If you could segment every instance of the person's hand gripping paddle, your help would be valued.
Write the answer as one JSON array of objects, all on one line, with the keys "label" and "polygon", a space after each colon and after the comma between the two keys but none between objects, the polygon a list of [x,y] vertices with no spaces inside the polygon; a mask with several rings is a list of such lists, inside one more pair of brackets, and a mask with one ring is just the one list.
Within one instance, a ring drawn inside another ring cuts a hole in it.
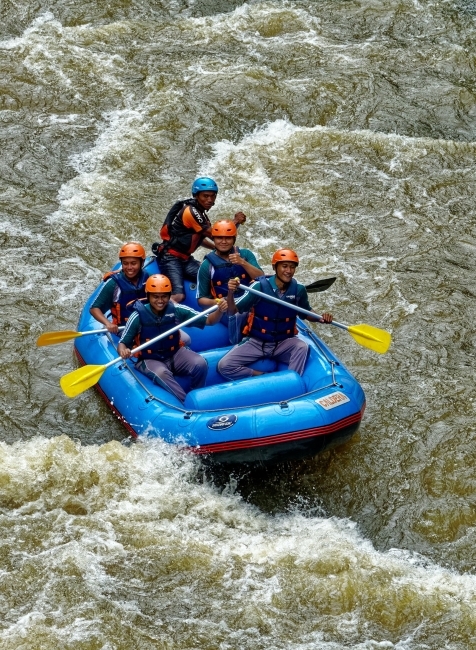
[{"label": "person's hand gripping paddle", "polygon": [[[72,398],[83,392],[97,383],[107,368],[119,362],[125,360],[120,356],[103,365],[86,365],[63,376],[60,381],[61,387],[66,395]],[[206,310],[197,314],[189,319],[141,345],[133,349],[131,352],[133,354],[145,348],[166,337],[185,326],[217,310],[219,305],[214,305]]]},{"label": "person's hand gripping paddle", "polygon": [[[354,339],[359,344],[381,354],[386,353],[391,343],[391,334],[384,330],[366,324],[350,325],[341,324],[333,320],[330,324],[347,331]],[[283,305],[307,316],[314,320],[322,317],[315,313],[279,299],[239,283],[239,288],[245,291],[248,291],[264,299]]]}]

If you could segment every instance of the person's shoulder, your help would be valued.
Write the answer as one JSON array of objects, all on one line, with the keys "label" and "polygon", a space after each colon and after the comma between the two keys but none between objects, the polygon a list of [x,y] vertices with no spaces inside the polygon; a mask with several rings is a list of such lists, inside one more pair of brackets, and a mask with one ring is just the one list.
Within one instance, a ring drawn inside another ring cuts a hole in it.
[{"label": "person's shoulder", "polygon": [[208,285],[211,279],[211,270],[212,266],[210,262],[205,257],[201,263],[198,271],[197,278],[198,285],[201,285],[200,289]]},{"label": "person's shoulder", "polygon": [[203,209],[198,202],[194,199],[187,199],[183,201],[183,209],[184,211],[188,209],[192,214],[199,213],[200,215],[203,211]]},{"label": "person's shoulder", "polygon": [[102,279],[104,284],[104,285],[108,285],[111,286],[116,284],[116,279],[121,276],[123,276],[122,270],[117,270],[115,271],[110,271],[104,274]]},{"label": "person's shoulder", "polygon": [[209,258],[208,260],[206,255],[201,262],[200,265],[200,271],[207,271],[209,268],[210,267],[210,263]]},{"label": "person's shoulder", "polygon": [[104,278],[99,290],[98,297],[101,296],[111,297],[114,293],[118,287],[118,283],[114,278],[116,276],[111,276],[107,278]]},{"label": "person's shoulder", "polygon": [[182,220],[185,226],[194,227],[194,223],[198,228],[204,229],[209,226],[209,221],[206,212],[201,209],[197,202],[197,204],[190,204],[185,207],[182,213]]},{"label": "person's shoulder", "polygon": [[187,209],[194,209],[196,203],[194,199],[179,199],[172,205],[167,215],[166,220],[172,222],[178,217],[182,219]]},{"label": "person's shoulder", "polygon": [[131,321],[132,318],[140,320],[140,314],[146,312],[152,314],[149,304],[143,301],[138,300],[133,303],[132,308],[132,312],[128,322]]},{"label": "person's shoulder", "polygon": [[309,298],[306,287],[302,284],[297,282],[296,295],[299,304],[307,309],[311,308],[310,307]]},{"label": "person's shoulder", "polygon": [[296,292],[299,297],[303,296],[307,297],[307,290],[304,284],[301,283],[296,280]]},{"label": "person's shoulder", "polygon": [[170,302],[174,308],[177,314],[181,312],[193,315],[200,313],[187,305],[182,303],[178,303],[171,300]]},{"label": "person's shoulder", "polygon": [[134,335],[135,332],[141,328],[141,322],[138,310],[134,309],[128,319],[127,318],[126,328],[123,333],[132,331]]},{"label": "person's shoulder", "polygon": [[[262,285],[260,281],[260,279],[254,279],[249,285],[249,287],[253,289],[260,290],[262,289]],[[266,277],[264,276],[259,276],[262,277]]]},{"label": "person's shoulder", "polygon": [[174,202],[169,211],[173,211],[177,212],[184,208],[188,205],[193,202],[193,199],[190,199],[187,198],[183,199],[179,199]]},{"label": "person's shoulder", "polygon": [[265,279],[271,287],[275,290],[278,288],[276,282],[276,275],[274,274],[272,275],[264,275],[257,279],[257,281],[262,280],[264,283]]},{"label": "person's shoulder", "polygon": [[148,314],[153,315],[151,308],[149,303],[144,300],[135,300],[132,306],[133,310],[128,322],[134,317],[134,319],[140,319],[141,314],[143,315]]},{"label": "person's shoulder", "polygon": [[176,316],[177,317],[182,320],[187,320],[200,313],[188,306],[181,303],[174,303],[173,302]]}]

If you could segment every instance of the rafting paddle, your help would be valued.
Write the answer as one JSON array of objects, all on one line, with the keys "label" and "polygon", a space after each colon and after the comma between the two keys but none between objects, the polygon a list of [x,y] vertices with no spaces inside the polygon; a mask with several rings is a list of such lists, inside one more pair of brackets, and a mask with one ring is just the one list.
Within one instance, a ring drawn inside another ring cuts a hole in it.
[{"label": "rafting paddle", "polygon": [[310,284],[305,287],[308,293],[312,293],[321,292],[327,290],[335,281],[337,277],[327,278],[318,280]]},{"label": "rafting paddle", "polygon": [[[330,324],[348,331],[354,339],[361,345],[381,354],[386,353],[391,343],[391,336],[389,332],[366,324],[352,325],[347,325],[332,321]],[[245,285],[239,284],[239,288],[245,291],[248,291],[260,297],[285,306],[305,315],[309,316],[313,319],[320,318],[318,314],[279,299]]]},{"label": "rafting paddle", "polygon": [[[82,367],[63,376],[60,380],[61,387],[66,395],[72,398],[83,392],[97,383],[106,369],[120,361],[126,361],[120,356],[103,365],[87,365]],[[218,309],[218,305],[215,305],[202,312],[198,313],[189,319],[152,339],[135,348],[130,352],[133,354],[168,336],[176,331],[200,318],[213,312]]]},{"label": "rafting paddle", "polygon": [[[45,346],[63,343],[75,338],[88,335],[106,333],[108,329],[98,329],[95,330],[80,332],[70,330],[47,332],[40,335],[36,342],[37,346]],[[120,330],[124,329],[124,325],[117,329]]]}]

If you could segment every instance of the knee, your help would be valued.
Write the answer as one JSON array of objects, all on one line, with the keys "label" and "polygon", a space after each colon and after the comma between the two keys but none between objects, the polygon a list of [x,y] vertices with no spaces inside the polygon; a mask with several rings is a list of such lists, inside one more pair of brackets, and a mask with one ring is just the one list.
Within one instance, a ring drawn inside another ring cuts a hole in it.
[{"label": "knee", "polygon": [[294,342],[294,351],[298,353],[307,352],[307,351],[309,347],[307,343],[301,339],[300,339],[296,337],[296,339]]},{"label": "knee", "polygon": [[227,360],[226,356],[221,359],[220,360],[217,365],[217,370],[223,377],[227,378],[227,377],[232,370],[233,368],[233,364],[230,364],[228,358]]},{"label": "knee", "polygon": [[188,347],[191,343],[191,338],[183,329],[179,330],[180,334],[180,339],[183,346]]},{"label": "knee", "polygon": [[206,373],[208,369],[208,365],[206,360],[202,357],[200,355],[197,361],[196,365],[197,371],[201,372],[202,373]]},{"label": "knee", "polygon": [[223,359],[220,359],[217,365],[217,371],[221,374],[223,375],[223,371],[225,367],[225,364]]},{"label": "knee", "polygon": [[190,376],[196,379],[199,378],[206,377],[208,370],[208,364],[206,360],[200,355],[196,354],[195,358],[193,359],[193,363],[191,363],[189,371]]},{"label": "knee", "polygon": [[307,343],[301,339],[296,336],[292,340],[291,338],[292,344],[289,350],[290,354],[300,354],[305,351],[309,349],[309,347]]}]

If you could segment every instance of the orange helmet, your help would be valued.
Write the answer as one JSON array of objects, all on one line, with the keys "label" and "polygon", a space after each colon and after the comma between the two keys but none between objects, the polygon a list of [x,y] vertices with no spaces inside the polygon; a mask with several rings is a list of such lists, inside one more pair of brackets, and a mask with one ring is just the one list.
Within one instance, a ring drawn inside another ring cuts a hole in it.
[{"label": "orange helmet", "polygon": [[273,255],[271,263],[273,267],[279,262],[294,262],[297,266],[299,263],[299,259],[297,253],[290,249],[278,249]]},{"label": "orange helmet", "polygon": [[138,257],[145,260],[146,254],[144,247],[140,243],[136,242],[128,242],[122,246],[119,252],[119,258],[128,257]]},{"label": "orange helmet", "polygon": [[149,277],[146,282],[145,289],[146,292],[157,293],[172,293],[172,286],[169,278],[164,275],[160,274],[156,274]]},{"label": "orange helmet", "polygon": [[218,236],[229,237],[236,237],[237,233],[237,229],[235,223],[230,220],[221,220],[213,224],[211,231],[212,233],[212,237]]}]

